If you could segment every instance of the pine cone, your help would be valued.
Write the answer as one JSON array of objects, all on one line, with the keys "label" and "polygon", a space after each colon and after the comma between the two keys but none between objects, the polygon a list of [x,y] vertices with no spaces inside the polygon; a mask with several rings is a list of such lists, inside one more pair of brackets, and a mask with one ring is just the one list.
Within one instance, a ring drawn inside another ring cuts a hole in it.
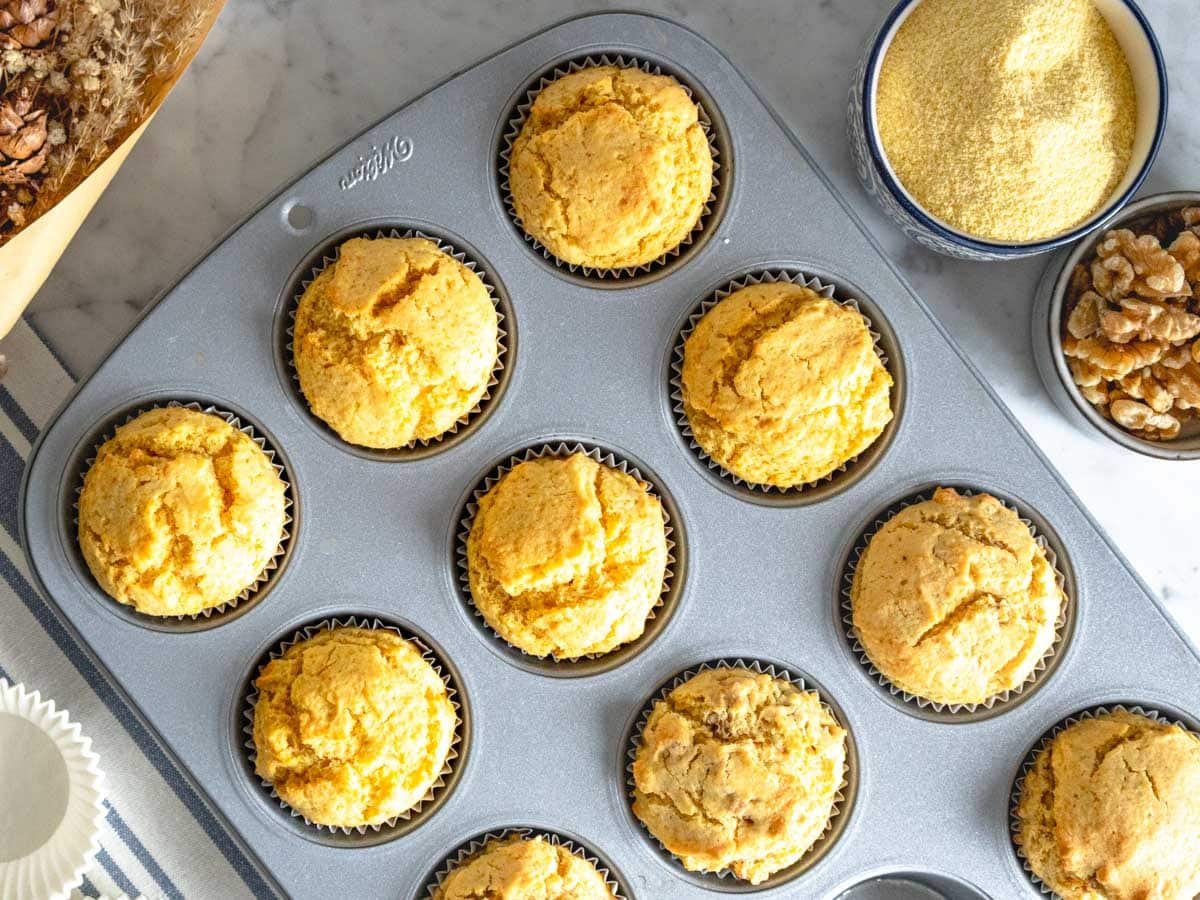
[{"label": "pine cone", "polygon": [[0,0],[0,49],[33,49],[39,47],[50,38],[58,24],[58,12],[55,0]]},{"label": "pine cone", "polygon": [[48,138],[46,110],[36,107],[31,92],[20,91],[0,101],[0,184],[19,185],[28,184],[43,168],[50,149]]}]

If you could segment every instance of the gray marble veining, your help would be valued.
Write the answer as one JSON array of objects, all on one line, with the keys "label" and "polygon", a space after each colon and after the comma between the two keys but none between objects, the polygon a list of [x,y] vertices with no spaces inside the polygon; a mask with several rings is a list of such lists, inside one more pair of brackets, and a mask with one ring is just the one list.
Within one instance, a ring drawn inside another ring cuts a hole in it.
[{"label": "gray marble veining", "polygon": [[[77,373],[85,373],[117,342],[138,312],[261,199],[371,122],[448,76],[524,35],[574,13],[625,4],[499,0],[486,5],[454,0],[437,4],[368,0],[332,4],[308,0],[230,0],[211,37],[32,305],[33,320]],[[891,0],[765,2],[739,5],[698,0],[637,4],[685,23],[715,43],[753,80],[867,222],[871,231],[1138,569],[1200,643],[1200,560],[1191,537],[1200,518],[1200,464],[1158,462],[1133,456],[1075,432],[1054,408],[1037,378],[1028,343],[1033,286],[1045,259],[1002,264],[972,263],[941,258],[911,243],[870,205],[853,176],[844,137],[844,97],[861,43]],[[1200,30],[1185,25],[1195,17],[1194,0],[1146,0],[1142,5],[1156,29],[1168,62],[1172,98],[1166,140],[1143,193],[1200,185]]]}]

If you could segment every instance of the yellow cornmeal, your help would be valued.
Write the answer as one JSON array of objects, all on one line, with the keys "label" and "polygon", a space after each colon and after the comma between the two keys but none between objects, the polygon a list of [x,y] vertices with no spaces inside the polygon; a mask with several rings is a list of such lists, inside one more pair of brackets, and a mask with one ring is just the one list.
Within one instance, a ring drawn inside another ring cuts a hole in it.
[{"label": "yellow cornmeal", "polygon": [[470,591],[475,604],[491,627],[510,643],[532,655],[571,658],[607,652],[642,635],[648,615],[661,596],[667,560],[664,514],[659,500],[631,476],[579,453],[566,458],[543,457],[518,464],[482,497],[467,542]]},{"label": "yellow cornmeal", "polygon": [[797,284],[783,282],[754,285],[734,292],[707,312],[686,341],[681,381],[684,410],[697,443],[724,469],[749,482],[789,488],[822,478],[865,450],[878,438],[891,418],[890,395],[892,380],[876,352],[867,324],[860,314]]},{"label": "yellow cornmeal", "polygon": [[1122,710],[1108,715],[1076,722],[1057,735],[1037,757],[1022,786],[1018,807],[1019,828],[1015,836],[1035,874],[1063,900],[1191,900],[1200,895],[1200,739],[1178,727]]},{"label": "yellow cornmeal", "polygon": [[79,501],[78,540],[89,569],[106,593],[143,613],[158,616],[191,615],[233,600],[256,581],[280,546],[285,524],[285,486],[262,448],[219,416],[177,406],[146,411],[121,427],[100,448],[85,477]]},{"label": "yellow cornmeal", "polygon": [[744,669],[709,669],[688,680],[655,705],[644,728],[632,768],[635,784],[633,811],[662,844],[692,871],[730,870],[738,877],[756,885],[800,859],[827,828],[845,772],[846,733],[813,692],[802,691],[787,681]]},{"label": "yellow cornmeal", "polygon": [[254,683],[258,691],[253,726],[257,774],[271,783],[282,799],[313,822],[329,826],[353,827],[378,824],[406,812],[421,800],[440,777],[451,746],[457,717],[440,676],[411,643],[392,631],[343,627],[323,631],[293,646],[265,666]]},{"label": "yellow cornmeal", "polygon": [[605,269],[637,266],[652,261],[680,244],[696,226],[712,188],[713,163],[708,141],[698,117],[698,107],[673,77],[648,74],[638,69],[598,65],[561,77],[539,92],[511,151],[510,184],[514,207],[525,229],[554,255],[567,263]]},{"label": "yellow cornmeal", "polygon": [[399,448],[415,441],[440,437],[472,410],[484,395],[497,359],[497,312],[481,280],[473,271],[423,238],[354,238],[341,245],[338,260],[325,269],[304,292],[297,309],[294,337],[294,359],[303,393],[313,412],[348,442],[372,448]]},{"label": "yellow cornmeal", "polygon": [[613,895],[600,872],[588,861],[540,837],[526,839],[517,837],[510,840],[489,842],[481,852],[453,869],[434,893],[434,900],[559,900],[612,900]]},{"label": "yellow cornmeal", "polygon": [[1108,24],[1090,0],[923,0],[901,25],[883,59],[876,96],[878,129],[885,153],[901,183],[928,212],[968,235],[997,241],[1022,242],[1050,237],[1080,224],[1104,205],[1124,176],[1131,158],[1136,118],[1135,90],[1128,63]]},{"label": "yellow cornmeal", "polygon": [[856,566],[851,592],[853,623],[870,661],[894,684],[915,695],[942,703],[977,703],[1023,683],[1052,644],[1063,597],[1045,553],[1016,513],[989,495],[962,496],[952,489],[939,488],[930,500],[908,506],[892,517],[874,534]]}]

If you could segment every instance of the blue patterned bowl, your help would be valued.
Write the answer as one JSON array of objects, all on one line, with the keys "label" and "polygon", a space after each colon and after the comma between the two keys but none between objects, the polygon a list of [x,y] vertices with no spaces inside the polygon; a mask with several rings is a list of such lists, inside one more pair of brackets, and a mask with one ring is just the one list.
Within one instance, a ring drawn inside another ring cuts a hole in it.
[{"label": "blue patterned bowl", "polygon": [[867,192],[909,237],[928,248],[947,255],[974,260],[1004,260],[1031,256],[1066,246],[1109,221],[1133,197],[1152,165],[1161,143],[1167,115],[1167,77],[1161,50],[1146,17],[1133,0],[1093,0],[1111,27],[1129,63],[1134,82],[1138,108],[1133,152],[1128,172],[1107,203],[1089,219],[1066,232],[1040,240],[1021,243],[996,242],[971,236],[952,227],[922,208],[900,183],[885,156],[875,123],[875,94],[880,65],[897,30],[921,0],[901,0],[882,21],[866,44],[849,93],[847,111],[850,149],[858,176]]}]

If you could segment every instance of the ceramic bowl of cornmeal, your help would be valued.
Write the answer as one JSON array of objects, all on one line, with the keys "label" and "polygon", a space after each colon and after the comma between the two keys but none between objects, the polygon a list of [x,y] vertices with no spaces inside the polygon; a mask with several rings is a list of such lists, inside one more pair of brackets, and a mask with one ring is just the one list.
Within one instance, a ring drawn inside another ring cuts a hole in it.
[{"label": "ceramic bowl of cornmeal", "polygon": [[1167,110],[1166,72],[1159,45],[1142,11],[1129,0],[903,0],[888,14],[867,45],[848,99],[849,142],[861,182],[883,209],[912,239],[941,253],[970,259],[997,260],[1030,256],[1072,243],[1116,214],[1138,189],[1153,163],[1163,136]]}]

